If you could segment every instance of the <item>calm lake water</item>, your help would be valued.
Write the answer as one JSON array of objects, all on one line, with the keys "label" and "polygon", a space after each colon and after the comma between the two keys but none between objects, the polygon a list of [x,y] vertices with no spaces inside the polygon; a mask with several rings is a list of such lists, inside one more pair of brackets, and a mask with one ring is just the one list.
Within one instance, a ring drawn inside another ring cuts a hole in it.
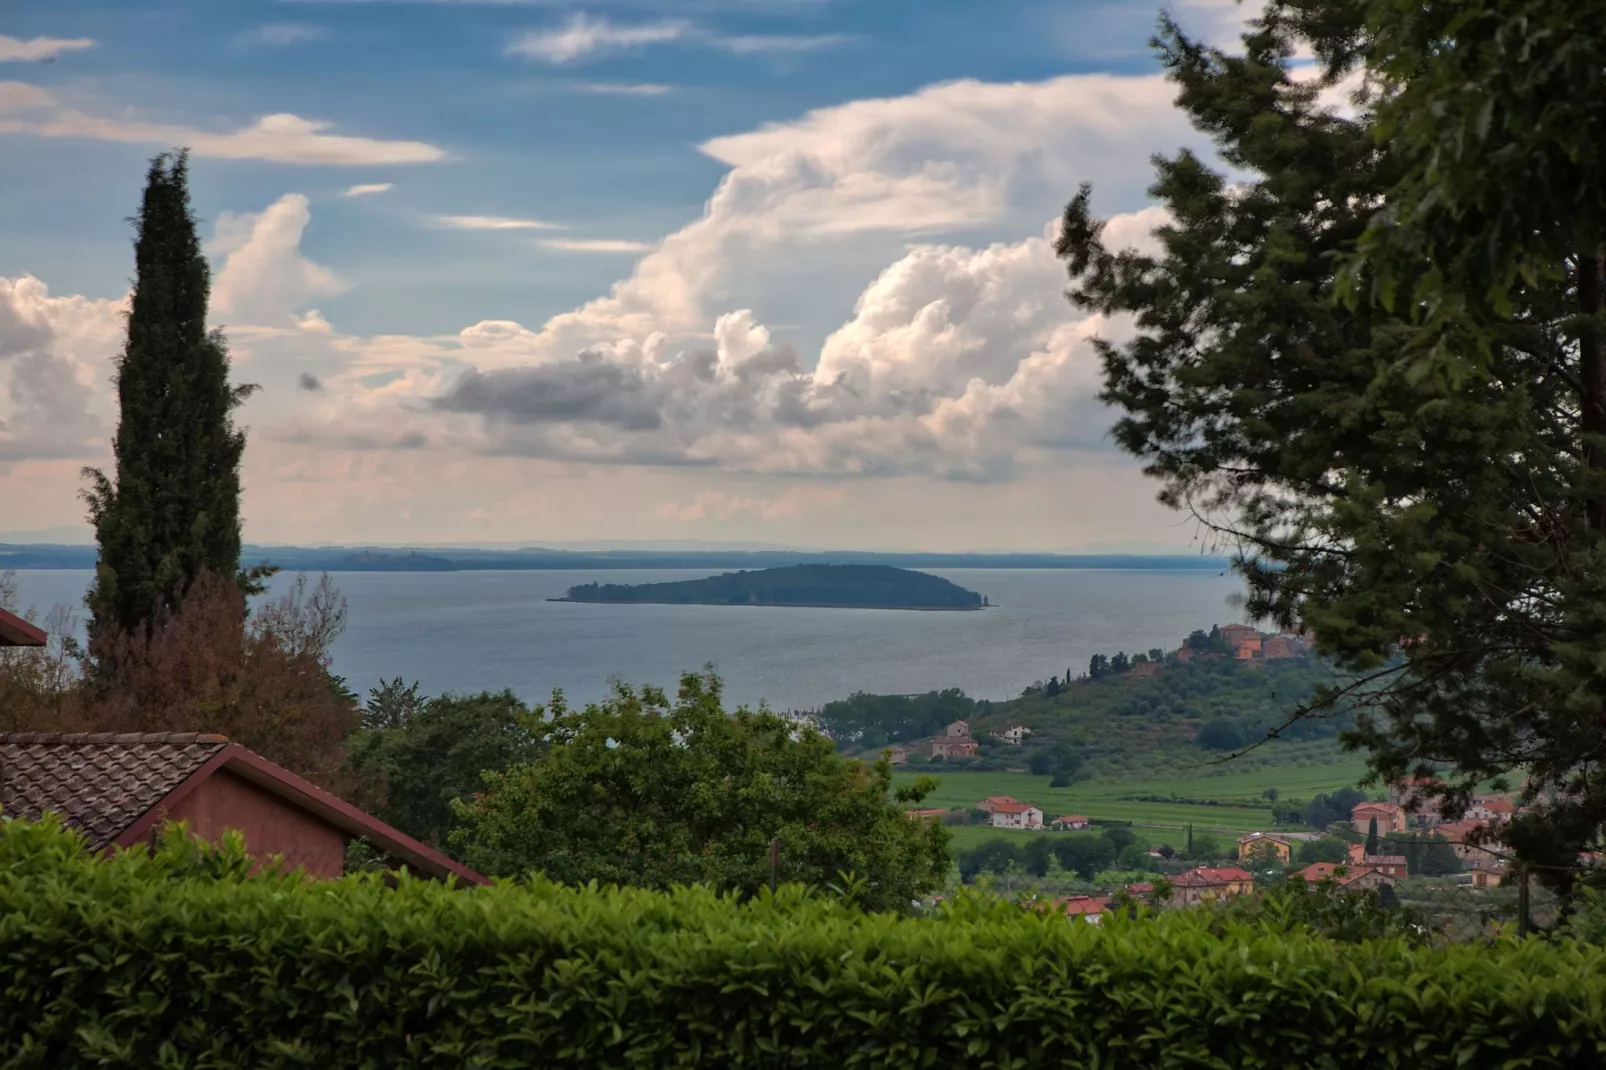
[{"label": "calm lake water", "polygon": [[[704,570],[403,573],[339,573],[332,576],[349,601],[349,625],[334,647],[334,667],[359,694],[382,679],[400,675],[430,693],[510,688],[529,702],[543,700],[558,687],[574,702],[604,695],[611,679],[673,687],[680,673],[711,663],[724,679],[731,704],[766,702],[775,709],[808,709],[857,691],[904,694],[957,686],[977,698],[1008,698],[1049,675],[1084,671],[1092,654],[1176,646],[1194,628],[1241,619],[1228,599],[1242,590],[1241,580],[1209,570],[929,570],[990,598],[996,607],[978,612],[953,612],[705,606],[608,605],[548,602],[574,585],[595,581],[628,584],[705,577]],[[92,575],[87,571],[25,571],[18,574],[22,604],[46,609],[55,602],[79,603]]]}]

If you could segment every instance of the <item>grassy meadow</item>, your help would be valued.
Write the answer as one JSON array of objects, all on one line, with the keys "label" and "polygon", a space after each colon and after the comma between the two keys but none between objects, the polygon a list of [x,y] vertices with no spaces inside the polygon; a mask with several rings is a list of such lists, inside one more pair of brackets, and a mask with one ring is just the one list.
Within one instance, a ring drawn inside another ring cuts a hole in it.
[{"label": "grassy meadow", "polygon": [[[984,772],[929,773],[939,778],[938,789],[919,805],[930,808],[973,807],[978,800],[992,795],[1008,795],[1042,808],[1047,820],[1061,814],[1079,814],[1097,819],[1132,821],[1135,831],[1179,829],[1191,822],[1198,831],[1242,832],[1271,829],[1271,814],[1263,792],[1274,787],[1282,800],[1304,799],[1354,785],[1365,773],[1361,760],[1351,760],[1320,767],[1259,768],[1237,773],[1151,780],[1092,780],[1061,788],[1049,788],[1050,777],[1026,773]],[[964,835],[955,839],[962,846],[970,846],[969,839],[1008,834],[1000,829],[955,829]],[[895,779],[900,783],[911,782],[922,773],[898,771]],[[1137,801],[1144,796],[1174,798],[1178,801]]]}]

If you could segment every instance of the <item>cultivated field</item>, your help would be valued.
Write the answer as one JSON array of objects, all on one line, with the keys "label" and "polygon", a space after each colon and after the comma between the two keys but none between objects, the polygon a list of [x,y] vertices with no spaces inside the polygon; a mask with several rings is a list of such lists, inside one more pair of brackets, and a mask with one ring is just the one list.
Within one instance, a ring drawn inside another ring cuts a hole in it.
[{"label": "cultivated field", "polygon": [[[919,806],[931,808],[971,807],[986,796],[1008,795],[1042,808],[1047,821],[1060,814],[1080,814],[1092,818],[1133,822],[1136,827],[1179,829],[1191,822],[1198,831],[1242,832],[1272,828],[1269,804],[1262,793],[1274,787],[1282,800],[1303,800],[1355,784],[1364,774],[1363,762],[1356,760],[1323,767],[1293,767],[1258,769],[1236,774],[1148,781],[1091,781],[1057,789],[1049,787],[1050,777],[1019,773],[962,772],[929,774],[939,777],[939,787]],[[897,781],[908,782],[920,774],[898,772]],[[1137,801],[1141,797],[1163,797],[1168,801]]]}]

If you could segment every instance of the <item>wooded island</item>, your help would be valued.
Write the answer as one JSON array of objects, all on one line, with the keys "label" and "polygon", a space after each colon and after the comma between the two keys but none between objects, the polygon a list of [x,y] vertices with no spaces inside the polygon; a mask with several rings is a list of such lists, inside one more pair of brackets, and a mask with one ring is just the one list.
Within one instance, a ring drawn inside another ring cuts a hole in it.
[{"label": "wooded island", "polygon": [[552,601],[651,604],[755,605],[772,606],[933,610],[976,610],[990,605],[983,596],[944,579],[920,572],[885,566],[837,565],[803,565],[770,569],[729,573],[701,579],[636,585],[601,584],[593,583],[570,588],[564,597]]}]

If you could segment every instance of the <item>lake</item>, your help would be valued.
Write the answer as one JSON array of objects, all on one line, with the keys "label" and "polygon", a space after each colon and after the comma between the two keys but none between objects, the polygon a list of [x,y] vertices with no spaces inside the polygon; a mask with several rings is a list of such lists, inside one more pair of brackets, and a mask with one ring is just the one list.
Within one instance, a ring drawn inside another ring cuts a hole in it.
[{"label": "lake", "polygon": [[[614,679],[673,687],[680,673],[711,663],[724,679],[730,704],[767,702],[775,710],[808,709],[858,691],[901,694],[956,687],[977,698],[1004,699],[1051,675],[1084,672],[1092,654],[1177,647],[1191,629],[1242,619],[1229,600],[1244,589],[1239,578],[1208,570],[928,570],[990,598],[996,606],[976,613],[729,606],[611,605],[546,601],[583,582],[642,583],[705,577],[705,570],[646,570],[332,574],[349,603],[349,626],[334,646],[334,667],[360,695],[384,677],[418,680],[427,694],[509,688],[529,702],[543,700],[560,687],[572,702],[597,699]],[[86,570],[18,572],[21,603],[45,609],[55,602],[79,603],[92,575]],[[273,584],[281,590],[291,577],[280,575]]]}]

